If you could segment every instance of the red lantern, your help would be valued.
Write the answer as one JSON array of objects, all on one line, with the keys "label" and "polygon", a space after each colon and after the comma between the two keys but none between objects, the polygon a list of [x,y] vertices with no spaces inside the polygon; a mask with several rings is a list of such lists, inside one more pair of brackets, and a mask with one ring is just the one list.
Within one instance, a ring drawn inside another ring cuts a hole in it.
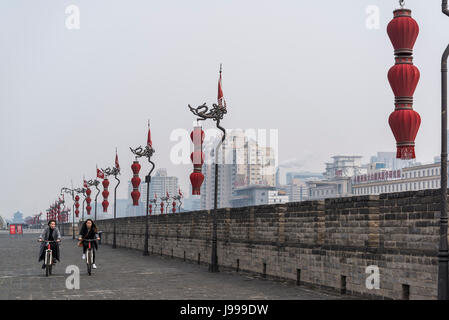
[{"label": "red lantern", "polygon": [[109,194],[108,188],[109,184],[109,181],[106,177],[102,182],[103,187],[104,189],[102,193],[103,199],[104,199],[102,203],[103,208],[103,212],[107,212],[108,206],[109,206],[109,202],[107,201]]},{"label": "red lantern", "polygon": [[172,212],[175,213],[176,211],[176,203],[174,200],[172,203],[173,209],[172,207]]},{"label": "red lantern", "polygon": [[149,213],[151,216],[152,210],[152,204],[149,204]]},{"label": "red lantern", "polygon": [[164,202],[161,202],[160,207],[161,205],[161,209],[159,210],[161,210],[161,214],[163,214],[164,208]]},{"label": "red lantern", "polygon": [[136,159],[131,166],[132,172],[133,170],[133,177],[131,181],[133,187],[133,191],[131,192],[131,196],[133,200],[133,205],[138,207],[139,203],[140,193],[139,190],[138,191],[141,180],[138,175],[141,168],[141,166],[137,160]]},{"label": "red lantern", "polygon": [[190,179],[192,186],[192,195],[200,195],[200,189],[202,184],[204,180],[204,175],[200,172],[194,172],[190,174]]},{"label": "red lantern", "polygon": [[416,22],[411,16],[411,10],[407,9],[399,9],[394,11],[394,18],[389,24],[387,30],[389,36],[395,50],[395,65],[388,71],[388,80],[395,96],[395,109],[389,118],[389,124],[397,143],[397,158],[406,160],[415,158],[415,139],[419,129],[421,121],[419,114],[413,110],[413,95],[420,78],[420,73],[418,68],[413,65],[413,48],[419,32],[419,28]]},{"label": "red lantern", "polygon": [[103,208],[103,212],[107,212],[107,210],[109,203],[107,200],[103,200],[102,204]]},{"label": "red lantern", "polygon": [[204,180],[204,176],[201,172],[204,161],[204,154],[202,151],[202,145],[205,136],[204,132],[200,126],[196,126],[192,132],[190,136],[192,141],[194,145],[194,150],[191,154],[191,159],[193,163],[194,168],[194,172],[190,174],[190,179],[192,186],[192,195],[200,195],[200,189],[202,184]]},{"label": "red lantern", "polygon": [[77,194],[75,197],[75,201],[77,202],[81,199],[80,198]]},{"label": "red lantern", "polygon": [[416,41],[419,31],[419,27],[417,23],[411,16],[411,9],[398,9],[393,12],[394,16],[393,20],[388,24],[387,28],[387,32],[395,50],[395,55],[412,55],[414,45]]},{"label": "red lantern", "polygon": [[75,213],[75,214],[78,219],[79,215],[79,210],[77,209],[76,208]]},{"label": "red lantern", "polygon": [[420,126],[421,120],[420,116],[415,110],[410,109],[408,110],[396,110],[390,115],[389,120],[389,124],[392,129],[394,135],[397,142],[397,158],[404,159],[415,159],[414,141]]},{"label": "red lantern", "polygon": [[417,67],[413,65],[413,57],[396,57],[396,64],[389,70],[388,75],[388,79],[393,92],[396,97],[413,97],[416,88],[420,77],[420,73]]}]

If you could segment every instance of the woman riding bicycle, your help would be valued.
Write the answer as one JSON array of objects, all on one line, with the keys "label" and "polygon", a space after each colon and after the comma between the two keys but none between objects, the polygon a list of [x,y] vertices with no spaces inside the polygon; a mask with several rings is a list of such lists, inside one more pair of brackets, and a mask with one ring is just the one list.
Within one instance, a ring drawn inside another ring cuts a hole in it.
[{"label": "woman riding bicycle", "polygon": [[[61,236],[59,231],[56,225],[56,220],[48,220],[48,226],[42,233],[39,238],[39,240],[41,243],[39,254],[39,262],[44,260],[45,251],[46,247],[45,241],[57,241],[55,242],[51,242],[50,245],[53,255],[53,264],[57,263],[55,260],[59,261],[59,243],[61,240]],[[42,269],[45,269],[45,262],[42,266]]]},{"label": "woman riding bicycle", "polygon": [[[79,235],[79,240],[82,241],[83,245],[83,252],[82,259],[86,259],[86,254],[85,256],[88,246],[88,242],[82,240],[100,240],[100,239],[97,232],[97,228],[95,224],[91,219],[87,219],[83,224]],[[93,252],[93,261],[92,268],[96,269],[97,268],[95,264],[95,251],[98,250],[98,246],[96,241],[93,241],[92,254]]]}]

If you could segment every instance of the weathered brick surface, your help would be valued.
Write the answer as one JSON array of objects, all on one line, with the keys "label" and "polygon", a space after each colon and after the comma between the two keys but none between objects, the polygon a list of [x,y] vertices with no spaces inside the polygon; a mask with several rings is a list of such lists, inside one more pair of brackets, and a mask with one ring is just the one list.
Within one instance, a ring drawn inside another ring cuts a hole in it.
[{"label": "weathered brick surface", "polygon": [[[383,194],[379,196],[361,196],[296,203],[250,207],[219,209],[217,214],[218,238],[218,261],[220,266],[241,270],[261,274],[265,273],[268,278],[281,278],[296,281],[300,269],[300,283],[318,287],[332,288],[338,291],[342,289],[342,277],[346,277],[346,292],[375,298],[402,299],[402,285],[410,285],[410,299],[435,299],[437,294],[437,261],[440,190],[424,190],[424,191]],[[150,237],[149,248],[151,253],[183,258],[204,264],[210,262],[213,211],[199,211],[164,215],[149,216]],[[145,228],[145,217],[116,218],[117,234],[117,246],[143,250]],[[367,290],[365,283],[368,276],[364,271],[368,265],[377,265],[380,270],[380,290]],[[104,231],[103,241],[112,244],[113,220],[100,220],[97,225]]]}]

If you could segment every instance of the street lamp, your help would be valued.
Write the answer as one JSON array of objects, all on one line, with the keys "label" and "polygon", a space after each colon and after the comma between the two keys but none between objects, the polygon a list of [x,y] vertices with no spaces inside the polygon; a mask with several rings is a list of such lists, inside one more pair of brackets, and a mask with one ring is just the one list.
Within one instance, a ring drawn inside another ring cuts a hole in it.
[{"label": "street lamp", "polygon": [[150,206],[150,214],[151,214],[153,209],[152,206],[154,203],[154,210],[156,213],[157,205],[157,195],[156,193],[154,199],[148,201],[152,204],[148,205]]},{"label": "street lamp", "polygon": [[217,243],[217,223],[216,219],[217,213],[217,206],[218,184],[218,151],[225,139],[226,135],[226,130],[220,126],[220,122],[223,118],[223,116],[228,112],[224,106],[214,104],[210,111],[205,102],[203,105],[193,108],[189,105],[188,107],[193,114],[198,117],[196,121],[202,121],[207,119],[211,119],[216,122],[216,127],[223,132],[222,137],[216,148],[215,153],[214,197],[213,229],[212,242],[211,263],[209,267],[209,272],[218,272]]},{"label": "street lamp", "polygon": [[155,151],[152,146],[151,133],[148,122],[148,133],[147,144],[144,149],[140,146],[134,149],[130,147],[131,152],[136,156],[136,159],[140,157],[146,157],[151,165],[152,166],[148,174],[145,178],[145,181],[147,185],[146,204],[146,208],[145,231],[145,238],[143,254],[145,256],[149,255],[148,247],[149,237],[149,221],[148,223],[149,215],[149,206],[150,202],[149,197],[149,193],[151,178],[151,174],[155,168],[155,164],[151,159]]},{"label": "street lamp", "polygon": [[86,197],[86,190],[87,190],[86,188],[82,188],[82,192],[81,192],[83,197],[84,197],[82,205],[82,217],[81,221],[85,222],[84,221],[84,211],[86,199],[87,195]]},{"label": "street lamp", "polygon": [[[161,201],[161,212],[162,214],[164,210],[166,214],[170,213],[168,211],[169,200],[170,198],[167,192],[166,196],[162,196],[160,197]],[[164,204],[165,205],[165,209],[164,208]]]},{"label": "street lamp", "polygon": [[179,202],[178,208],[178,212],[181,212],[181,208],[182,202],[181,200],[183,196],[180,190],[179,189],[179,194],[172,197],[173,199],[174,200]]},{"label": "street lamp", "polygon": [[67,193],[71,195],[73,201],[72,208],[72,239],[75,239],[75,198],[75,192],[79,194],[80,193],[82,193],[82,189],[71,189],[66,187],[62,187],[64,188],[61,188],[61,193]]},{"label": "street lamp", "polygon": [[100,193],[100,188],[99,190],[98,186],[100,183],[100,181],[96,179],[92,180],[90,180],[87,182],[88,186],[93,186],[97,189],[97,193],[95,197],[95,217],[94,219],[96,222],[97,218],[97,200],[98,196]]},{"label": "street lamp", "polygon": [[[64,211],[65,205],[64,196],[62,192],[61,193],[62,199],[58,197],[57,207],[58,213],[58,222],[64,222]],[[62,234],[60,235],[64,236],[64,228],[62,228]],[[63,205],[63,207],[61,210],[61,205]]]},{"label": "street lamp", "polygon": [[[448,70],[447,63],[449,55],[449,44],[443,53],[441,63],[441,113],[441,125],[442,123],[441,140],[441,202],[440,225],[440,237],[438,257],[438,300],[448,300],[449,296],[449,285],[448,274],[449,270],[448,266],[449,256],[447,232],[448,232],[448,214],[447,210],[448,205],[447,200],[447,142],[447,74]],[[442,0],[442,12],[449,17],[448,0]]]},{"label": "street lamp", "polygon": [[[113,241],[112,248],[116,248],[116,198],[116,192],[118,187],[120,183],[120,181],[117,177],[120,173],[120,168],[116,166],[111,168],[109,167],[105,169],[101,169],[101,170],[105,175],[106,177],[111,175],[115,176],[114,177],[117,181],[118,182],[114,190],[114,209],[113,228]],[[118,162],[116,157],[116,159],[116,165]]]}]

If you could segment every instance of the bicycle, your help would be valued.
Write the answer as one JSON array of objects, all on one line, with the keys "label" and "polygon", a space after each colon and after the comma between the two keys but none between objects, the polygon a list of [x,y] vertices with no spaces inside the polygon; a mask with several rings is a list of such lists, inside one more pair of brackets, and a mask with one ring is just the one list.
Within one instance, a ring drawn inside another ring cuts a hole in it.
[{"label": "bicycle", "polygon": [[52,272],[52,265],[54,264],[52,254],[50,243],[54,243],[58,242],[53,240],[52,241],[46,240],[38,240],[38,242],[45,242],[47,247],[46,251],[45,249],[44,261],[46,272],[46,276],[48,277]]},{"label": "bicycle", "polygon": [[81,241],[85,241],[88,242],[88,247],[86,253],[86,260],[88,275],[90,276],[91,274],[93,262],[93,249],[91,245],[91,242],[96,241],[96,239],[85,239]]}]

